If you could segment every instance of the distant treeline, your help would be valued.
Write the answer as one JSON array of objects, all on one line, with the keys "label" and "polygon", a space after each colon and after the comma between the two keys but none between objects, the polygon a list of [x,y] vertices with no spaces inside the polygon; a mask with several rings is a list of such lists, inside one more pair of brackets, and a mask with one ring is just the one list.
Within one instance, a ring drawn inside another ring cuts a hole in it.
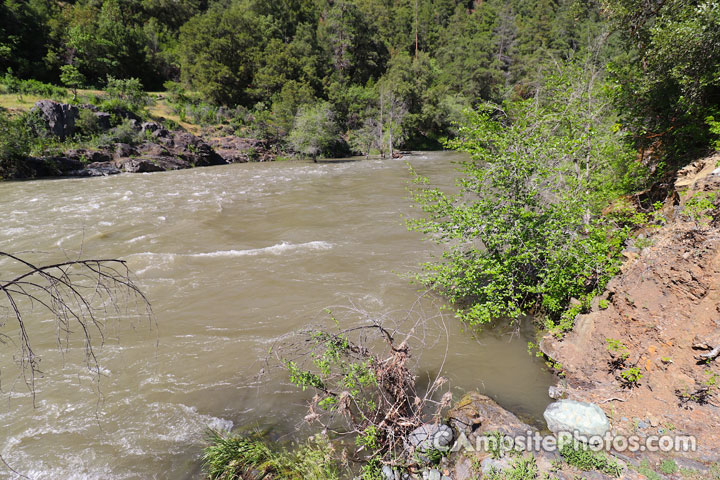
[{"label": "distant treeline", "polygon": [[620,109],[629,112],[625,123],[638,138],[679,131],[689,122],[693,131],[683,131],[685,145],[704,133],[705,117],[713,114],[718,102],[718,2],[681,0],[650,2],[639,0],[125,0],[1,0],[0,5],[0,75],[10,68],[14,76],[59,84],[63,65],[75,66],[87,86],[104,87],[107,78],[139,78],[146,90],[166,89],[168,81],[176,82],[172,89],[186,88],[198,100],[216,106],[241,107],[276,137],[286,138],[299,111],[313,108],[331,112],[336,129],[359,148],[378,142],[376,132],[398,144],[430,147],[455,132],[453,125],[465,107],[474,107],[486,101],[500,102],[511,96],[532,96],[540,72],[572,57],[593,55],[593,63],[609,68],[618,89],[616,95]]}]

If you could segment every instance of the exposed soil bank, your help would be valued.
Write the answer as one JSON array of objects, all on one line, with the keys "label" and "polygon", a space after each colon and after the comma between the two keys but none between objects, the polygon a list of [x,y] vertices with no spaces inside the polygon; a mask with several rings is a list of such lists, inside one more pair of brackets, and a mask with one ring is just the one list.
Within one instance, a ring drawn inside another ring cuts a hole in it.
[{"label": "exposed soil bank", "polygon": [[[720,190],[720,175],[717,170],[720,154],[693,163],[679,172],[675,187],[677,195],[667,201],[664,210],[669,222],[648,240],[645,248],[625,252],[628,258],[621,275],[612,280],[602,298],[596,300],[594,312],[577,317],[574,330],[562,340],[547,334],[541,343],[542,351],[562,366],[564,377],[559,384],[568,398],[599,404],[610,418],[613,430],[620,434],[653,435],[694,435],[697,439],[697,451],[685,453],[625,453],[632,458],[647,458],[653,461],[676,456],[704,463],[717,462],[720,458],[720,412],[717,399],[717,375],[720,371],[715,360],[707,360],[708,352],[720,344],[720,199],[712,194]],[[710,191],[714,207],[704,219],[693,219],[684,214],[689,199]],[[642,376],[637,382],[627,382],[621,373],[635,367]]]}]

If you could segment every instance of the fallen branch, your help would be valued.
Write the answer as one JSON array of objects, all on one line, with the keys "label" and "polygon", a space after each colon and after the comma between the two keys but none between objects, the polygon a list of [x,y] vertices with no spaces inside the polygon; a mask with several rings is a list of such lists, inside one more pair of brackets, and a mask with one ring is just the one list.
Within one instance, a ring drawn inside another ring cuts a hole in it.
[{"label": "fallen branch", "polygon": [[[39,366],[40,357],[35,353],[28,323],[24,315],[38,305],[51,314],[55,318],[58,347],[64,351],[68,350],[73,330],[77,329],[84,344],[87,368],[99,379],[100,367],[94,350],[105,343],[105,322],[111,312],[117,315],[130,313],[128,307],[133,304],[136,311],[143,307],[150,320],[152,315],[148,299],[134,282],[130,271],[125,261],[116,259],[71,260],[47,265],[38,265],[10,253],[0,252],[0,258],[11,259],[10,269],[20,270],[12,280],[0,280],[0,297],[6,300],[7,317],[12,318],[17,329],[20,354],[17,359],[23,378],[35,402],[35,386],[36,376],[41,373]],[[13,339],[0,331],[0,344]],[[0,328],[5,327],[8,321],[0,319]]]}]

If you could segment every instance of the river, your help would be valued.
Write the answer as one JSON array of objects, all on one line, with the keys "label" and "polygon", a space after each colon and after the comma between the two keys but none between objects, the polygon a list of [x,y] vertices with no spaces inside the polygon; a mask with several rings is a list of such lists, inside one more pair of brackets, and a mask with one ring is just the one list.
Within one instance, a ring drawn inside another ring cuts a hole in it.
[{"label": "river", "polygon": [[[452,186],[458,153],[441,152],[412,155],[400,160],[331,161],[324,163],[285,162],[233,165],[149,174],[128,174],[109,177],[0,183],[0,251],[23,252],[48,262],[76,256],[126,259],[152,304],[157,326],[138,315],[109,320],[107,342],[98,352],[103,374],[98,385],[83,363],[82,344],[74,341],[66,355],[59,354],[51,318],[39,308],[25,314],[32,341],[42,358],[35,405],[15,365],[16,348],[11,344],[0,344],[0,455],[12,468],[33,479],[169,479],[202,478],[199,461],[208,428],[269,427],[284,433],[294,431],[303,417],[305,397],[280,377],[269,375],[257,381],[269,348],[279,337],[323,318],[323,309],[331,306],[345,324],[360,321],[350,308],[393,319],[404,319],[409,310],[435,319],[427,329],[427,349],[415,355],[419,375],[435,374],[443,363],[447,343],[431,298],[418,302],[418,288],[403,277],[440,250],[404,226],[403,216],[417,215],[407,192],[409,176],[407,162],[437,186]],[[539,360],[526,353],[527,337],[496,331],[473,337],[445,311],[450,343],[442,371],[458,400],[463,391],[478,388],[523,417],[540,419],[552,379]],[[17,339],[11,317],[0,332]],[[14,478],[0,464],[0,478]]]}]

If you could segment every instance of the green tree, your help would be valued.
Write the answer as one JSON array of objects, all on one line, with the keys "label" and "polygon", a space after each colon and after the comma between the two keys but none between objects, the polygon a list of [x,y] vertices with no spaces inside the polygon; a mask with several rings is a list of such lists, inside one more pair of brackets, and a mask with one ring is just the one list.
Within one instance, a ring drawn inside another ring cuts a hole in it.
[{"label": "green tree", "polygon": [[63,65],[61,68],[61,72],[60,79],[63,84],[69,88],[70,88],[73,94],[73,101],[77,101],[77,89],[83,85],[85,81],[85,77],[75,66],[71,65]]},{"label": "green tree", "polygon": [[288,139],[294,150],[299,153],[312,157],[313,161],[317,162],[317,156],[329,153],[331,148],[338,141],[337,126],[330,104],[326,102],[322,102],[313,106],[302,108],[297,114],[293,128],[289,135]]},{"label": "green tree", "polygon": [[250,2],[243,0],[235,0],[228,6],[216,2],[206,13],[194,17],[181,28],[180,37],[180,54],[183,80],[191,85],[208,99],[219,104],[232,105],[236,104],[251,105],[251,96],[248,89],[251,85],[262,53],[268,41],[275,36],[272,19],[255,13]]},{"label": "green tree", "polygon": [[620,58],[611,68],[616,83],[615,94],[619,109],[624,112],[623,119],[634,134],[639,146],[646,147],[655,144],[654,150],[665,150],[669,157],[708,145],[706,116],[715,114],[720,106],[720,4],[716,1],[699,2],[688,0],[672,0],[656,3],[637,0],[607,0],[608,9],[615,24],[621,31],[630,55]]},{"label": "green tree", "polygon": [[616,119],[607,104],[597,70],[587,63],[566,66],[560,75],[545,75],[546,80],[531,99],[510,101],[503,105],[487,105],[469,113],[452,147],[471,154],[471,160],[464,163],[459,195],[448,195],[436,189],[420,188],[416,198],[427,216],[412,224],[439,242],[450,245],[443,256],[444,261],[427,265],[426,282],[444,293],[461,308],[460,318],[472,325],[488,323],[497,319],[515,320],[532,311],[547,312],[549,319],[565,328],[572,326],[573,313],[565,314],[571,298],[588,299],[617,271],[619,254],[627,233],[599,214],[608,199],[635,186],[634,182],[642,173],[623,143],[621,135],[611,128]]}]

